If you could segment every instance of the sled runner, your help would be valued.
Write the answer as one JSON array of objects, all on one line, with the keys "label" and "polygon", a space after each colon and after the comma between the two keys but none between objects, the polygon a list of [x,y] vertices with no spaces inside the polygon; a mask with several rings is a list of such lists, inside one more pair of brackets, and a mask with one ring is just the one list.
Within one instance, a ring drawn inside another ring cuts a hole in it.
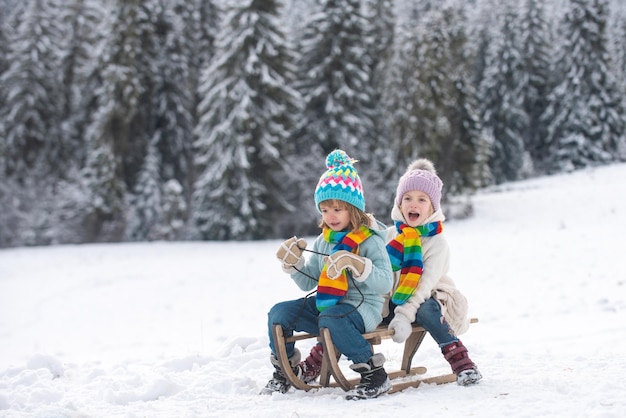
[{"label": "sled runner", "polygon": [[[274,325],[272,331],[276,347],[276,356],[286,377],[295,388],[306,391],[317,388],[326,387],[340,387],[346,391],[350,390],[359,382],[360,378],[349,379],[345,377],[338,363],[341,354],[336,348],[333,342],[329,331],[325,328],[320,329],[320,337],[306,333],[296,334],[285,338],[281,325]],[[456,377],[453,373],[419,379],[413,379],[394,383],[394,379],[426,374],[426,367],[412,367],[412,361],[426,334],[425,329],[414,324],[410,335],[404,343],[403,357],[400,369],[395,371],[386,370],[394,386],[388,393],[394,393],[410,387],[417,387],[422,383],[429,383],[442,384],[456,381]],[[312,338],[317,338],[324,345],[324,352],[319,383],[306,383],[297,378],[290,366],[286,351],[286,343],[294,342]],[[363,334],[363,336],[372,346],[381,344],[382,340],[391,338],[395,331],[388,329],[386,325],[382,325],[372,332]],[[469,323],[477,323],[478,319],[472,318]]]}]

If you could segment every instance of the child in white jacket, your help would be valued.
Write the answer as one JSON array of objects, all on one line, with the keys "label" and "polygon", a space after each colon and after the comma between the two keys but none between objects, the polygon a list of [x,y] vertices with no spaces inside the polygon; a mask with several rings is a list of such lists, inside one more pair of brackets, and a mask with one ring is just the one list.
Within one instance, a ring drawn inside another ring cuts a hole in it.
[{"label": "child in white jacket", "polygon": [[395,331],[392,339],[396,342],[404,342],[411,333],[411,323],[417,323],[429,332],[440,347],[444,356],[457,376],[457,384],[464,386],[478,382],[482,377],[476,366],[469,357],[467,349],[457,336],[466,331],[469,325],[466,299],[456,288],[454,282],[447,275],[449,267],[449,247],[442,232],[444,217],[440,205],[443,183],[437,175],[432,162],[426,159],[419,159],[412,163],[405,174],[399,180],[392,215],[395,226],[389,228],[387,249],[395,272],[394,285],[388,307],[383,314],[389,328]]}]

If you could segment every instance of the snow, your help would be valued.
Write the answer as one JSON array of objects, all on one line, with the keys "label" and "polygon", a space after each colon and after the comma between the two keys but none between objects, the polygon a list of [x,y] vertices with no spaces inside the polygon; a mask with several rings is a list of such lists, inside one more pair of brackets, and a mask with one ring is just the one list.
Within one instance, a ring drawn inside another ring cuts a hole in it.
[{"label": "snow", "polygon": [[[621,164],[508,184],[476,194],[474,218],[446,223],[446,233],[452,248],[452,276],[469,299],[471,315],[480,319],[461,337],[485,378],[476,386],[427,385],[368,401],[344,401],[342,389],[324,389],[314,392],[292,391],[283,395],[263,396],[257,395],[271,374],[265,313],[276,302],[304,295],[281,270],[274,254],[280,241],[113,244],[6,249],[0,251],[0,417],[259,417],[434,416],[457,417],[621,417],[626,415],[626,337],[626,297],[624,267],[620,265],[626,233],[626,165]],[[428,368],[427,376],[449,372],[449,368],[429,335],[413,361]],[[398,369],[402,346],[386,339],[376,350],[386,354],[388,370]],[[306,353],[313,342],[301,341],[298,347]]]}]

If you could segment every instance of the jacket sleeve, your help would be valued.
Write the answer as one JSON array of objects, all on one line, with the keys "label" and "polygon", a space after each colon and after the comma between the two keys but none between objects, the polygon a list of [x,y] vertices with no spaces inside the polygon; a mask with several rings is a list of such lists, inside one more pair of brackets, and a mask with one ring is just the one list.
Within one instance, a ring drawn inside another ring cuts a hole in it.
[{"label": "jacket sleeve", "polygon": [[411,320],[414,320],[417,310],[422,303],[431,297],[440,279],[447,274],[449,267],[450,253],[448,244],[443,234],[441,234],[427,238],[423,238],[422,242],[423,256],[423,272],[418,283],[418,286],[415,292],[406,303],[395,308],[395,313],[401,313]]},{"label": "jacket sleeve", "polygon": [[361,245],[359,253],[360,256],[368,258],[372,261],[372,270],[370,274],[363,283],[374,293],[380,295],[387,293],[391,290],[393,283],[393,273],[391,267],[391,263],[386,248],[386,243],[382,237],[378,235],[374,235]]}]

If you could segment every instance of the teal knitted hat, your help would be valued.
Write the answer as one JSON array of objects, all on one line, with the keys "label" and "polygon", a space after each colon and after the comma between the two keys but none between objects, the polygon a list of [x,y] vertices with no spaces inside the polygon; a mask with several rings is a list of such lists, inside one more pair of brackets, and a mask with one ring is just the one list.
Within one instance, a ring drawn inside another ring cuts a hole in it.
[{"label": "teal knitted hat", "polygon": [[365,210],[365,201],[363,191],[362,184],[357,171],[352,164],[358,161],[352,159],[342,150],[337,149],[328,154],[326,161],[327,171],[320,178],[315,190],[314,196],[316,207],[319,212],[319,204],[323,201],[333,199],[342,200],[354,206],[363,211]]}]

